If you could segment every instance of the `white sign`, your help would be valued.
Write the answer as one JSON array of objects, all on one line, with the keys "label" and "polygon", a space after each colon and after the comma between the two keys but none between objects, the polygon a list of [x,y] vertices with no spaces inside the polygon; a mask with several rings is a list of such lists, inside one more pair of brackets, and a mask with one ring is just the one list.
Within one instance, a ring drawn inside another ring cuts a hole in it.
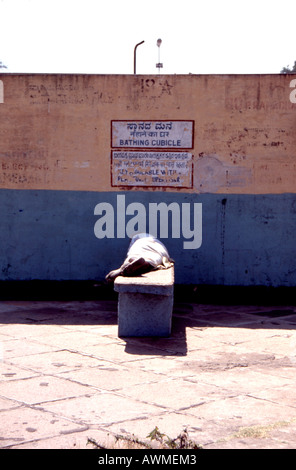
[{"label": "white sign", "polygon": [[181,149],[193,149],[193,121],[112,121],[112,148],[139,148],[170,149],[174,150]]},{"label": "white sign", "polygon": [[0,103],[4,103],[4,89],[3,82],[4,81],[0,80]]},{"label": "white sign", "polygon": [[112,153],[112,186],[162,186],[183,187],[188,188],[192,187],[192,154],[187,152],[127,151],[114,151]]},{"label": "white sign", "polygon": [[290,86],[291,88],[295,87],[295,88],[292,92],[291,90],[290,97],[290,102],[292,103],[296,103],[296,79],[294,79],[290,82]]}]

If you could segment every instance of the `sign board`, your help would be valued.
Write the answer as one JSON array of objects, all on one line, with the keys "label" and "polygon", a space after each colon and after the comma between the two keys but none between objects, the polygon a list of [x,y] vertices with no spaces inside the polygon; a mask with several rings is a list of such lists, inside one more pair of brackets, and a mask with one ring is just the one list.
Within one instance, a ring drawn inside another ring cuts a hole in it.
[{"label": "sign board", "polygon": [[111,141],[112,148],[134,148],[151,149],[169,149],[173,150],[184,149],[193,149],[193,121],[111,121]]},{"label": "sign board", "polygon": [[181,187],[188,188],[192,187],[192,154],[187,152],[137,151],[132,151],[112,150],[111,154],[112,160],[112,186],[161,186]]}]

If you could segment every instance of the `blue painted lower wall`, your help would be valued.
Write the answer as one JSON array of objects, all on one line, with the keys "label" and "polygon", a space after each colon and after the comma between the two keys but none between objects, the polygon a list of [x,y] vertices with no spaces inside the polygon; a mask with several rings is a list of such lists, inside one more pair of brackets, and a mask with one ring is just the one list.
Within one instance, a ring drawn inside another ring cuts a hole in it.
[{"label": "blue painted lower wall", "polygon": [[[165,243],[176,264],[176,283],[183,284],[296,286],[296,194],[269,195],[197,194],[143,191],[113,192],[102,192],[7,190],[0,190],[1,239],[0,244],[0,280],[103,280],[108,271],[119,266],[123,260],[130,240],[122,232],[129,225],[143,229],[143,212],[140,219],[139,208],[146,210],[147,223],[146,227],[149,231],[149,212],[155,203],[174,204],[175,208],[180,208],[180,221],[168,211],[168,238],[158,237]],[[195,233],[195,246],[200,236],[202,227],[202,241],[199,248],[184,248],[184,242],[190,241],[189,234]],[[114,238],[96,238],[105,232],[111,236],[113,230]],[[202,210],[194,220],[194,212],[197,208]],[[156,223],[165,227],[166,223],[163,219]],[[190,208],[185,221],[181,217]]]}]

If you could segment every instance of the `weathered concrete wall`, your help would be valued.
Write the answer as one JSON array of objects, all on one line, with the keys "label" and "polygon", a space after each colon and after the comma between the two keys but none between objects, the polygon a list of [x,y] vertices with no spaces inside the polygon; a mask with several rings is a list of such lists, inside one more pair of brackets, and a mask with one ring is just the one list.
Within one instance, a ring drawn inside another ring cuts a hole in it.
[{"label": "weathered concrete wall", "polygon": [[110,126],[112,120],[194,120],[194,184],[191,193],[239,193],[256,194],[294,192],[296,171],[295,152],[296,137],[295,105],[292,101],[296,86],[290,89],[291,75],[237,76],[150,76],[14,75],[2,75],[4,102],[1,107],[1,187],[12,189],[58,189],[94,191],[112,191],[110,176],[110,157],[111,143]]},{"label": "weathered concrete wall", "polygon": [[[2,74],[0,78],[0,198],[1,210],[0,279],[102,279],[108,270],[117,266],[125,254],[129,237],[134,231],[151,230],[167,245],[176,262],[176,282],[248,285],[296,285],[295,255],[296,203],[296,82],[292,75],[117,76],[91,75],[18,75]],[[157,136],[155,148],[147,148],[148,134],[143,145],[124,141],[114,144],[113,122],[151,123],[193,122],[192,145],[187,147],[173,132]],[[136,183],[135,168],[143,180]],[[161,184],[159,177],[164,172],[166,177]],[[126,179],[118,179],[126,171]]]}]

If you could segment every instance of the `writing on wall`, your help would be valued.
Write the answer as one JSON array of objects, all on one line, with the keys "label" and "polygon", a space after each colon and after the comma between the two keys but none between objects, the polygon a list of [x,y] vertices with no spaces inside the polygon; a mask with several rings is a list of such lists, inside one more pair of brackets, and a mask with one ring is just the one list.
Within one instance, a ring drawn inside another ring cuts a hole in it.
[{"label": "writing on wall", "polygon": [[167,79],[162,76],[125,76],[34,74],[0,74],[0,187],[10,189],[62,189],[94,191],[140,190],[153,191],[169,190],[173,192],[215,193],[219,192],[253,194],[295,192],[295,156],[296,140],[295,129],[296,79],[294,75],[284,74],[233,76],[172,76]]},{"label": "writing on wall", "polygon": [[[182,150],[193,149],[193,121],[122,121],[113,120],[111,124],[111,145],[113,149],[111,153],[111,186],[131,186],[178,187],[191,188],[193,179],[192,164],[192,154]],[[128,149],[139,149],[138,151]]]},{"label": "writing on wall", "polygon": [[119,186],[123,185],[130,186],[161,186],[192,187],[192,154],[185,152],[161,152],[129,151],[112,151],[112,186]]}]

